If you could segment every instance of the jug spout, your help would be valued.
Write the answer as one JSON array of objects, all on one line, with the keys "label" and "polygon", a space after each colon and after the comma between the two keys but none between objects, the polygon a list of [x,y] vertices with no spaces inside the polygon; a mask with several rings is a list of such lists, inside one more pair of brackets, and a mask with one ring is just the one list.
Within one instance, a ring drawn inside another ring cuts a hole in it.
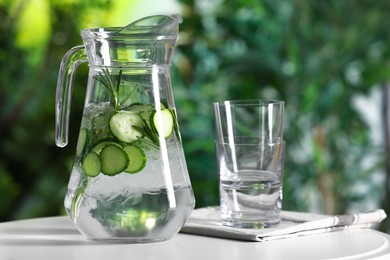
[{"label": "jug spout", "polygon": [[182,21],[182,17],[177,14],[169,16],[159,15],[146,17],[129,24],[118,31],[119,34],[153,34],[162,35],[160,34],[167,35],[177,35],[178,33],[179,25]]}]

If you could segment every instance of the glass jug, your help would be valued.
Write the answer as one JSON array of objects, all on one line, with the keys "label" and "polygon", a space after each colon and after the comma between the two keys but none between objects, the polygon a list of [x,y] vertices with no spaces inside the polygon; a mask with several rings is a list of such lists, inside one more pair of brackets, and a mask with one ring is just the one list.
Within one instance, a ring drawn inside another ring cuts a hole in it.
[{"label": "glass jug", "polygon": [[82,30],[81,34],[84,45],[74,47],[66,53],[62,61],[58,77],[56,99],[56,144],[63,148],[68,142],[69,113],[74,74],[78,65],[84,62],[89,63],[89,73],[86,97],[73,167],[64,204],[68,214],[82,234],[89,240],[113,242],[150,242],[170,239],[178,232],[189,216],[194,207],[195,202],[189,177],[181,141],[170,80],[170,62],[178,37],[178,27],[182,20],[179,15],[165,16],[160,15],[143,18],[123,28],[99,28]]}]

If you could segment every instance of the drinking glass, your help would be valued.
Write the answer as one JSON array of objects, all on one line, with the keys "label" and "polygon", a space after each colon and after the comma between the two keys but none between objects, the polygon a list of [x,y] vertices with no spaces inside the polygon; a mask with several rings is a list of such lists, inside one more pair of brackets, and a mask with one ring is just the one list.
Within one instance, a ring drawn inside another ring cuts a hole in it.
[{"label": "drinking glass", "polygon": [[216,139],[217,163],[219,182],[222,224],[229,226],[244,228],[261,228],[273,226],[280,222],[280,214],[282,207],[282,189],[285,152],[285,143],[283,139],[283,128],[284,102],[276,100],[241,100],[237,101],[225,101],[221,103],[214,103],[214,107],[216,123]]}]

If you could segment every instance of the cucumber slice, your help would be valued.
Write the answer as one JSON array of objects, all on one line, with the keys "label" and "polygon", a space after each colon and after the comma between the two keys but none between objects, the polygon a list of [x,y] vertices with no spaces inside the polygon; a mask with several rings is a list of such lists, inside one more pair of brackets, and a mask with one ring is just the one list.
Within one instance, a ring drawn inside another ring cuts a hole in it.
[{"label": "cucumber slice", "polygon": [[151,120],[153,124],[154,127],[159,135],[163,135],[166,139],[167,138],[172,134],[174,125],[174,120],[172,114],[172,112],[168,109],[165,109],[161,110],[161,116],[162,122],[159,122],[157,114],[157,112],[154,112],[151,116]]},{"label": "cucumber slice", "polygon": [[101,169],[101,162],[99,156],[99,155],[94,152],[89,152],[86,156],[83,161],[82,167],[86,175],[91,177],[95,177],[100,173]]},{"label": "cucumber slice", "polygon": [[87,129],[83,128],[81,128],[79,134],[77,143],[76,152],[76,156],[80,156],[82,153],[84,149],[87,138]]},{"label": "cucumber slice", "polygon": [[119,147],[116,145],[110,144],[106,146],[101,150],[100,157],[102,165],[101,170],[103,174],[111,176],[118,174],[125,170],[127,168],[129,161],[129,159],[126,153]]},{"label": "cucumber slice", "polygon": [[122,146],[118,143],[114,141],[110,141],[106,139],[106,140],[98,142],[99,143],[95,144],[91,150],[91,151],[96,153],[99,154],[101,153],[101,151],[105,146],[110,145],[115,145],[119,147],[120,147]]},{"label": "cucumber slice", "polygon": [[133,126],[139,127],[143,127],[143,122],[141,117],[136,113],[129,111],[118,111],[111,116],[109,124],[110,129],[112,134],[121,141],[126,143],[130,143],[135,141],[142,137],[142,133]]},{"label": "cucumber slice", "polygon": [[128,173],[137,173],[139,172],[145,167],[146,163],[146,156],[143,150],[140,148],[136,146],[132,145],[127,145],[123,147],[123,150],[127,155],[129,159],[129,162],[126,169],[124,171]]}]

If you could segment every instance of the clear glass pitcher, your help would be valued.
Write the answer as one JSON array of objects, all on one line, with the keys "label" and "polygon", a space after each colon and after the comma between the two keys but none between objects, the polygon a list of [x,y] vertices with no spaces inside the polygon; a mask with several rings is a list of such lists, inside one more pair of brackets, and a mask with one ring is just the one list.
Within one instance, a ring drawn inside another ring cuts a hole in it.
[{"label": "clear glass pitcher", "polygon": [[77,46],[68,51],[62,60],[57,83],[56,106],[56,144],[62,148],[68,143],[69,111],[74,75],[78,65],[84,62],[89,63],[89,75],[85,102],[74,162],[65,200],[66,210],[77,227],[86,238],[91,240],[121,242],[149,242],[169,239],[177,233],[190,215],[195,203],[181,141],[170,80],[170,62],[178,37],[178,28],[182,18],[177,15],[170,16],[152,16],[141,19],[125,27],[85,29],[81,33],[84,45]]}]

